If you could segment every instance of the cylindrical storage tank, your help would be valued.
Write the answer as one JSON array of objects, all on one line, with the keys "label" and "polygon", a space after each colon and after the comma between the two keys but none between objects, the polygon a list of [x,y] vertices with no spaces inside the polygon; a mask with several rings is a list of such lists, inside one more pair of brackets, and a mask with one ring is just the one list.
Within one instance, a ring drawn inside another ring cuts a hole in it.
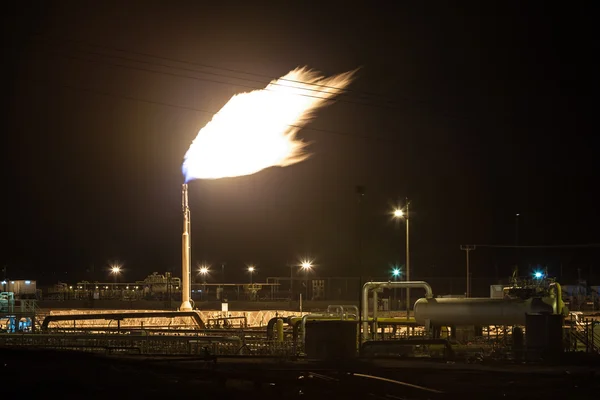
[{"label": "cylindrical storage tank", "polygon": [[422,298],[415,303],[414,312],[416,322],[425,326],[427,319],[432,324],[438,326],[456,325],[460,326],[473,325],[525,325],[527,313],[552,313],[552,306],[539,299],[529,299],[525,300],[517,299],[462,298],[434,298],[430,299]]},{"label": "cylindrical storage tank", "polygon": [[305,342],[305,352],[308,358],[336,360],[353,358],[357,355],[358,321],[330,321],[308,320],[305,326],[306,331]]},{"label": "cylindrical storage tank", "polygon": [[563,320],[562,315],[542,313],[533,313],[526,316],[525,335],[528,358],[533,359],[543,358],[546,359],[555,359],[559,357],[563,350],[562,330]]}]

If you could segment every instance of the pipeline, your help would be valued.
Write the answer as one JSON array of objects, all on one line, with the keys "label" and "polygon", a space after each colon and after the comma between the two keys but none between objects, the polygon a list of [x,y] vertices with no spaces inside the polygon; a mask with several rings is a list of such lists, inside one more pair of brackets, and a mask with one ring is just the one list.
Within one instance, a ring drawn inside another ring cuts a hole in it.
[{"label": "pipeline", "polygon": [[268,340],[272,340],[273,336],[273,329],[278,319],[280,319],[280,317],[274,317],[269,320],[267,325],[266,338]]},{"label": "pipeline", "polygon": [[[423,288],[426,292],[426,298],[433,298],[433,294],[431,286],[427,283],[423,281],[410,281],[396,282],[389,281],[387,282],[368,282],[364,284],[362,291],[362,325],[363,323],[362,334],[363,340],[367,340],[368,330],[368,309],[369,311],[368,303],[369,291],[374,290],[388,288]],[[374,317],[376,317],[376,312],[377,306],[375,302],[374,307]]]},{"label": "pipeline", "polygon": [[327,313],[331,314],[335,313],[340,314],[345,320],[350,314],[346,314],[345,311],[347,309],[351,309],[355,311],[354,315],[358,316],[359,315],[359,311],[357,306],[353,305],[329,305],[327,308]]},{"label": "pipeline", "polygon": [[288,326],[292,326],[293,327],[296,320],[300,321],[302,319],[299,317],[297,317],[293,315],[288,315],[290,316],[284,317],[280,316],[271,318],[268,322],[267,327],[267,331],[266,336],[267,340],[271,340],[273,339],[274,329],[278,319],[282,319]]},{"label": "pipeline", "polygon": [[134,312],[112,313],[75,314],[68,314],[52,315],[46,316],[42,324],[42,330],[46,331],[50,322],[61,321],[97,320],[115,320],[119,321],[125,319],[144,319],[161,317],[166,318],[191,317],[200,329],[204,329],[205,326],[198,313],[194,311],[151,311],[149,312]]},{"label": "pipeline", "polygon": [[562,291],[561,286],[558,282],[554,282],[549,285],[551,294],[554,298],[553,311],[555,314],[568,315],[568,311],[563,314],[565,307],[564,303],[562,299]]}]

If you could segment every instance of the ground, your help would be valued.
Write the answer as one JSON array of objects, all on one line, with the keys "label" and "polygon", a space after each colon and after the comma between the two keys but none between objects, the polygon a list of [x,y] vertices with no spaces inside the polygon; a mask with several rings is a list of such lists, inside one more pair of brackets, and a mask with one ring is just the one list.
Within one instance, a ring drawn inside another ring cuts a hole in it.
[{"label": "ground", "polygon": [[[0,354],[3,394],[68,398],[114,398],[195,395],[202,394],[204,398],[228,398],[232,396],[263,399],[304,397],[313,399],[368,398],[435,399],[439,398],[490,399],[510,398],[515,399],[543,398],[548,399],[595,399],[600,389],[600,366],[578,360],[578,366],[560,365],[498,365],[464,364],[411,360],[358,360],[334,363],[311,361],[286,361],[267,358],[226,358],[208,362],[196,359],[168,357],[110,357],[80,353],[2,348]],[[385,381],[350,374],[351,373],[387,378],[398,382]]]}]

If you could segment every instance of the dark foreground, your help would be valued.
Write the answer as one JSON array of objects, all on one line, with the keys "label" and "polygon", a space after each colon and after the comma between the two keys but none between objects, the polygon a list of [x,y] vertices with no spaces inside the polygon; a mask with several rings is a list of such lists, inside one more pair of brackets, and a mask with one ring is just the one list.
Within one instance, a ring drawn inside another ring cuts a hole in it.
[{"label": "dark foreground", "polygon": [[458,398],[471,399],[529,399],[534,398],[557,399],[596,399],[600,392],[600,368],[589,363],[577,362],[577,366],[447,364],[439,362],[396,360],[362,361],[348,362],[338,365],[306,361],[286,362],[270,359],[229,358],[210,361],[186,358],[111,357],[80,353],[0,348],[2,395],[16,395],[22,398],[55,398],[68,399],[185,397],[262,399],[307,398],[312,399],[442,399]]}]

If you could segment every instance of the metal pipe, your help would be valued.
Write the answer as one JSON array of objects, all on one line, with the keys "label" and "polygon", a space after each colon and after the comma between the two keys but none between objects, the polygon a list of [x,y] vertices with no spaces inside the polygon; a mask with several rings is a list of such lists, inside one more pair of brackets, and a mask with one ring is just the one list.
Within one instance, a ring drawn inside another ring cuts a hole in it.
[{"label": "metal pipe", "polygon": [[[356,312],[354,314],[355,318],[357,318],[359,314],[359,310],[357,306],[353,305],[352,305],[345,306],[345,309],[350,309]],[[346,313],[346,315],[345,319],[348,319],[348,316],[353,315],[351,314]]]},{"label": "metal pipe", "polygon": [[564,304],[562,300],[562,291],[561,286],[558,282],[554,282],[549,285],[550,291],[554,294],[554,298],[553,311],[556,314],[563,314]]},{"label": "metal pipe", "polygon": [[280,317],[272,317],[268,322],[267,326],[267,330],[266,334],[267,340],[271,340],[273,337],[273,333],[274,327]]},{"label": "metal pipe", "polygon": [[279,342],[283,342],[284,340],[284,331],[283,326],[284,328],[283,319],[279,318],[278,317],[276,324],[276,329],[277,335],[276,335],[278,343]]},{"label": "metal pipe", "polygon": [[372,339],[376,339],[377,337],[377,325],[378,303],[378,291],[381,289],[377,288],[373,290],[373,312],[372,333]]},{"label": "metal pipe", "polygon": [[188,185],[184,183],[182,187],[183,230],[182,237],[182,302],[179,311],[191,311],[192,309],[190,299],[191,287],[190,282],[191,266],[190,243],[191,229],[190,212],[188,198]]},{"label": "metal pipe", "polygon": [[366,340],[368,331],[368,294],[370,290],[381,288],[423,288],[426,292],[426,298],[433,298],[433,294],[431,286],[427,282],[421,281],[396,281],[390,282],[368,282],[363,285],[362,294],[362,308],[363,339]]},{"label": "metal pipe", "polygon": [[327,313],[337,313],[343,315],[344,311],[344,306],[342,305],[328,305],[327,309]]},{"label": "metal pipe", "polygon": [[341,311],[339,312],[343,317],[343,319],[347,319],[347,317],[351,314],[349,314],[345,311],[349,309],[356,311],[354,315],[358,316],[359,315],[359,311],[357,306],[353,305],[329,305],[327,308],[327,313],[333,313],[335,312],[331,310],[336,310],[337,313],[337,309]]}]

